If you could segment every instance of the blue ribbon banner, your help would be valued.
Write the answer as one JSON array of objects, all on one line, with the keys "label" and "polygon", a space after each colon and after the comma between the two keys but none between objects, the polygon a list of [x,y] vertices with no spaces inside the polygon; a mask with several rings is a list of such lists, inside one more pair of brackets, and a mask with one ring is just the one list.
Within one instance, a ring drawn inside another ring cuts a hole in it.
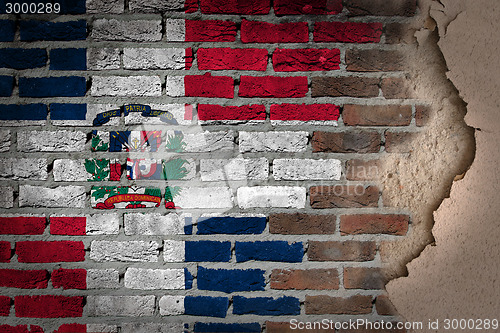
[{"label": "blue ribbon banner", "polygon": [[173,125],[178,125],[178,123],[174,117],[173,114],[167,111],[157,110],[152,110],[150,106],[146,105],[136,104],[131,104],[129,105],[125,105],[119,109],[111,110],[107,111],[97,114],[93,122],[93,126],[101,126],[109,122],[111,118],[118,117],[122,115],[127,116],[131,112],[141,112],[141,115],[145,117],[158,117],[162,122]]}]

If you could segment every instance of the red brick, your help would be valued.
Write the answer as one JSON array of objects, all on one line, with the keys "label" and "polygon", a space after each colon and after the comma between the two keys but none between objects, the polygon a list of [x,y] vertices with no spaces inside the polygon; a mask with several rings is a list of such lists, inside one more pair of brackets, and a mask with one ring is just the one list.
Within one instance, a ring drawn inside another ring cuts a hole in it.
[{"label": "red brick", "polygon": [[192,48],[186,48],[185,51],[185,69],[188,70],[192,67],[194,57],[193,56],[193,52]]},{"label": "red brick", "polygon": [[270,120],[288,120],[311,121],[337,121],[340,114],[340,107],[333,104],[312,104],[308,105],[304,104],[273,104],[270,108]]},{"label": "red brick", "polygon": [[416,141],[418,137],[419,133],[397,132],[385,132],[385,148],[388,153],[407,153],[412,151],[418,141]]},{"label": "red brick", "polygon": [[417,40],[415,36],[416,29],[407,24],[395,23],[388,23],[385,30],[386,42],[388,44],[415,44]]},{"label": "red brick", "polygon": [[271,288],[285,290],[289,289],[302,290],[310,289],[313,290],[328,290],[339,289],[339,282],[338,271],[335,269],[319,269],[299,270],[273,269],[270,280]]},{"label": "red brick", "polygon": [[85,269],[60,269],[52,271],[52,279],[52,284],[54,288],[72,289],[86,289],[86,279],[87,273]]},{"label": "red brick", "polygon": [[412,117],[412,110],[410,105],[344,105],[342,116],[345,125],[350,126],[406,126],[410,125]]},{"label": "red brick", "polygon": [[409,99],[414,98],[414,93],[410,87],[410,83],[408,79],[400,78],[384,78],[381,82],[381,87],[383,95],[386,99]]},{"label": "red brick", "polygon": [[110,181],[118,181],[120,180],[123,169],[121,164],[119,163],[110,163]]},{"label": "red brick", "polygon": [[334,234],[336,226],[336,215],[314,215],[298,213],[289,214],[283,213],[279,214],[273,214],[269,216],[269,232],[273,234]]},{"label": "red brick", "polygon": [[416,108],[415,118],[416,122],[416,126],[420,127],[428,125],[430,120],[431,114],[431,108],[428,106],[421,105],[417,105]]},{"label": "red brick", "polygon": [[6,296],[0,296],[0,316],[9,316],[10,312],[11,302],[11,298]]},{"label": "red brick", "polygon": [[198,119],[202,121],[215,120],[266,120],[266,109],[264,105],[255,105],[233,106],[210,105],[208,104],[198,104]]},{"label": "red brick", "polygon": [[264,22],[254,21],[250,21],[243,19],[241,26],[241,41],[244,43],[307,43],[309,40],[308,22],[285,23],[275,24]]},{"label": "red brick", "polygon": [[370,23],[348,22],[316,22],[314,27],[313,38],[314,42],[330,42],[353,43],[376,43],[380,42],[383,27],[382,23]]},{"label": "red brick", "polygon": [[325,96],[338,97],[346,96],[363,98],[364,97],[377,97],[379,94],[379,78],[341,77],[312,77],[312,97],[321,97]]},{"label": "red brick", "polygon": [[314,186],[310,187],[310,203],[311,207],[316,209],[333,208],[359,208],[376,207],[378,206],[379,190],[376,186],[350,185],[334,185],[332,186]]},{"label": "red brick", "polygon": [[278,72],[305,71],[326,71],[339,69],[340,59],[340,53],[339,49],[276,49],[273,54],[272,59],[274,70]]},{"label": "red brick", "polygon": [[200,0],[200,7],[203,14],[248,14],[252,15],[259,14],[268,14],[270,11],[270,0]]},{"label": "red brick", "polygon": [[309,241],[309,245],[307,253],[309,261],[357,261],[357,262],[374,260],[377,248],[375,242],[343,241],[344,242],[332,241]]},{"label": "red brick", "polygon": [[380,268],[354,267],[345,267],[344,270],[344,287],[347,289],[363,289],[367,290],[376,289],[383,289],[385,285],[385,280],[381,272]]},{"label": "red brick", "polygon": [[320,132],[318,131],[313,133],[312,144],[313,152],[342,153],[375,153],[379,152],[381,144],[380,134],[373,132]]},{"label": "red brick", "polygon": [[403,71],[407,65],[404,55],[401,52],[393,50],[388,50],[369,49],[365,50],[346,50],[346,63],[348,71],[361,72],[397,71]]},{"label": "red brick", "polygon": [[0,234],[26,235],[38,235],[43,234],[45,228],[46,222],[45,217],[0,217]]},{"label": "red brick", "polygon": [[291,15],[314,14],[339,14],[342,10],[342,0],[274,0],[274,11],[276,15]]},{"label": "red brick", "polygon": [[350,0],[345,3],[345,7],[348,9],[350,16],[360,16],[364,15],[375,16],[413,16],[416,11],[416,0],[401,0],[397,1],[375,0]]},{"label": "red brick", "polygon": [[86,217],[50,217],[50,233],[54,235],[86,235]]},{"label": "red brick", "polygon": [[49,276],[48,272],[45,270],[27,270],[5,269],[0,269],[0,286],[3,287],[15,288],[28,289],[40,289],[47,288]]},{"label": "red brick", "polygon": [[235,42],[237,31],[236,25],[233,21],[211,20],[185,20],[185,42]]},{"label": "red brick", "polygon": [[308,82],[307,77],[303,76],[297,77],[283,77],[265,76],[259,77],[245,76],[241,76],[241,80],[239,88],[239,97],[260,97],[289,98],[297,98],[304,97],[308,91]]},{"label": "red brick", "polygon": [[341,216],[340,229],[342,235],[365,234],[379,234],[404,235],[408,232],[409,219],[409,215],[385,214],[360,214],[356,215],[345,215]]},{"label": "red brick", "polygon": [[185,0],[185,4],[184,9],[185,9],[185,13],[192,13],[197,11],[198,9],[198,1],[196,0]]},{"label": "red brick", "polygon": [[360,181],[375,180],[379,178],[381,167],[380,160],[366,160],[355,159],[347,161],[345,176],[347,180],[355,180]]},{"label": "red brick", "polygon": [[34,263],[65,262],[75,262],[84,261],[85,257],[84,244],[80,241],[22,241],[16,243],[16,254],[17,252],[19,262]]},{"label": "red brick", "polygon": [[78,324],[74,323],[72,324],[64,324],[59,327],[54,333],[85,333],[87,332],[87,328],[85,324]]},{"label": "red brick", "polygon": [[16,317],[45,318],[79,317],[83,316],[82,315],[84,303],[84,297],[80,296],[76,297],[56,296],[50,295],[45,295],[41,296],[15,296],[15,309]]},{"label": "red brick", "polygon": [[198,69],[203,70],[244,70],[265,71],[267,66],[267,59],[268,53],[266,49],[243,49],[221,48],[201,48],[197,50]]},{"label": "red brick", "polygon": [[312,296],[306,295],[305,304],[305,310],[306,314],[353,314],[351,315],[370,314],[372,311],[372,297],[368,296],[356,295],[348,298],[334,297],[324,295]]},{"label": "red brick", "polygon": [[200,97],[223,98],[234,98],[234,82],[232,78],[227,76],[212,76],[209,72],[204,75],[199,75],[185,76],[184,80],[185,84],[185,97]]},{"label": "red brick", "polygon": [[30,325],[30,327],[28,330],[28,325],[19,325],[15,326],[5,325],[0,325],[0,332],[5,333],[44,333],[43,329],[41,327],[34,325]]},{"label": "red brick", "polygon": [[11,247],[10,242],[4,241],[0,241],[0,262],[10,262],[11,254]]},{"label": "red brick", "polygon": [[394,316],[398,315],[398,313],[396,309],[390,300],[388,296],[384,295],[381,295],[376,298],[375,306],[378,314],[381,315]]}]

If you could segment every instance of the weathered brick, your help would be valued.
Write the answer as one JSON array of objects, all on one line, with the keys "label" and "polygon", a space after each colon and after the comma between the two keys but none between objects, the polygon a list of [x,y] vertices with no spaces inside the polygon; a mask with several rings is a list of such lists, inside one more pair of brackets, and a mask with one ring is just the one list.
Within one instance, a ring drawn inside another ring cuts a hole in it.
[{"label": "weathered brick", "polygon": [[10,242],[6,241],[0,241],[0,262],[2,263],[6,263],[10,262],[10,258],[12,257],[11,248]]},{"label": "weathered brick", "polygon": [[375,132],[313,132],[312,143],[313,152],[351,153],[375,153],[379,152],[381,144],[381,139],[379,134]]},{"label": "weathered brick", "polygon": [[381,167],[380,160],[369,160],[353,159],[348,161],[347,160],[346,171],[346,180],[352,180],[361,181],[374,180],[378,179],[378,178],[381,173]]},{"label": "weathered brick", "polygon": [[374,105],[370,106],[362,105],[344,105],[344,109],[342,115],[344,124],[348,126],[407,126],[410,124],[412,116],[411,105]]},{"label": "weathered brick", "polygon": [[0,216],[0,234],[25,235],[40,235],[44,233],[45,228],[46,224],[46,220],[44,216],[20,216],[12,214]]},{"label": "weathered brick", "polygon": [[154,241],[113,241],[95,240],[91,242],[90,255],[90,259],[99,262],[124,261],[127,262],[157,262],[159,253],[158,249],[160,245]]},{"label": "weathered brick", "polygon": [[347,289],[383,289],[385,285],[385,280],[382,273],[380,268],[354,267],[345,267],[344,270],[344,287]]},{"label": "weathered brick", "polygon": [[185,314],[190,315],[196,316],[213,317],[226,318],[227,312],[229,305],[229,299],[226,297],[195,296],[194,296],[187,296],[184,300]]},{"label": "weathered brick", "polygon": [[303,257],[303,245],[301,242],[289,243],[286,241],[258,241],[254,242],[235,242],[235,253],[237,262],[242,262],[254,260],[259,261],[297,262],[301,262]]},{"label": "weathered brick", "polygon": [[339,278],[337,269],[316,269],[300,270],[278,269],[273,269],[270,279],[270,283],[271,289],[282,289],[284,290],[289,289],[304,290],[308,289],[317,290],[334,290],[339,289]]},{"label": "weathered brick", "polygon": [[241,25],[241,41],[244,43],[305,43],[309,41],[308,24],[307,22],[299,22],[274,24],[265,22],[255,21],[250,21],[243,19]]},{"label": "weathered brick", "polygon": [[76,131],[77,132],[61,130],[62,131],[23,131],[17,133],[18,143],[18,150],[22,152],[60,152],[83,151],[86,140],[86,135],[84,132]]},{"label": "weathered brick", "polygon": [[[166,111],[172,114],[174,118],[179,125],[189,125],[192,123],[193,115],[193,110],[194,106],[190,104],[154,104],[152,103],[148,105],[154,110]],[[160,117],[148,117],[142,116],[140,112],[131,112],[125,119],[125,125],[140,125],[149,124],[153,125],[161,124],[165,124]]]},{"label": "weathered brick", "polygon": [[70,217],[64,216],[50,216],[50,233],[54,235],[85,235],[86,227],[86,216],[74,216]]},{"label": "weathered brick", "polygon": [[395,316],[399,315],[398,314],[397,310],[390,300],[388,296],[384,295],[381,295],[376,298],[375,305],[376,310],[379,315]]},{"label": "weathered brick", "polygon": [[350,15],[353,16],[367,15],[372,16],[413,16],[416,11],[416,0],[406,0],[394,2],[389,2],[382,0],[350,0],[345,3],[345,7],[348,9]]},{"label": "weathered brick", "polygon": [[31,48],[27,49],[19,48],[4,48],[0,50],[0,68],[10,68],[19,70],[26,69],[45,67],[48,59],[46,50],[39,48]]},{"label": "weathered brick", "polygon": [[86,70],[86,49],[82,48],[60,48],[56,49],[50,49],[50,70]]},{"label": "weathered brick", "polygon": [[130,0],[128,4],[130,12],[151,13],[162,13],[168,11],[175,11],[184,10],[184,0],[172,0],[168,1],[148,0]]},{"label": "weathered brick", "polygon": [[221,98],[234,98],[234,79],[228,76],[212,76],[210,72],[204,75],[174,76],[167,76],[166,85],[166,92],[167,96],[178,97],[198,97]]},{"label": "weathered brick", "polygon": [[80,296],[71,297],[67,296],[41,295],[43,296],[16,296],[14,302],[16,317],[43,318],[82,317],[84,302],[84,297]]},{"label": "weathered brick", "polygon": [[315,43],[322,42],[358,43],[378,43],[382,34],[383,25],[379,23],[343,22],[316,22],[314,26],[313,38]]},{"label": "weathered brick", "polygon": [[10,97],[12,94],[14,86],[14,77],[12,76],[0,75],[0,97]]},{"label": "weathered brick", "polygon": [[202,214],[202,216],[197,219],[197,234],[203,235],[210,234],[261,234],[264,230],[266,226],[266,219],[265,215],[257,214],[233,214],[226,216],[221,216],[218,214]]},{"label": "weathered brick", "polygon": [[269,232],[273,234],[334,234],[336,226],[336,215],[314,215],[297,213],[289,214],[282,213],[280,214],[271,214],[269,217]]},{"label": "weathered brick", "polygon": [[243,1],[233,0],[200,0],[200,7],[202,14],[242,14],[247,15],[264,14],[268,14],[270,10],[270,0]]},{"label": "weathered brick", "polygon": [[10,143],[11,135],[9,130],[0,130],[0,152],[6,152],[10,150],[10,146],[11,142]]},{"label": "weathered brick", "polygon": [[0,316],[9,316],[11,305],[11,298],[6,296],[0,296]]},{"label": "weathered brick", "polygon": [[325,208],[357,208],[378,207],[379,193],[379,189],[375,186],[351,185],[334,185],[332,186],[314,186],[310,187],[310,204],[312,208],[320,209]]},{"label": "weathered brick", "polygon": [[417,105],[415,108],[415,114],[416,126],[420,127],[428,125],[431,117],[431,107],[429,106],[421,105]]},{"label": "weathered brick", "polygon": [[411,27],[410,25],[398,23],[388,23],[386,26],[385,33],[386,39],[386,43],[391,44],[413,44],[417,42],[415,35],[416,29]]},{"label": "weathered brick", "polygon": [[47,105],[39,103],[35,104],[12,104],[0,105],[0,123],[6,126],[40,125],[46,124],[46,120],[48,112]]},{"label": "weathered brick", "polygon": [[145,20],[125,21],[121,21],[114,19],[96,19],[93,23],[93,27],[91,35],[92,39],[96,41],[118,41],[141,42],[149,42],[160,41],[162,37],[161,28],[161,20]]},{"label": "weathered brick", "polygon": [[[161,332],[182,332],[184,328],[184,324],[181,322],[173,322],[153,323],[133,322],[128,323],[122,323],[120,326],[120,333],[132,333]],[[89,330],[86,332],[90,332]]]},{"label": "weathered brick", "polygon": [[158,69],[187,69],[186,66],[189,61],[192,61],[192,57],[187,57],[187,50],[183,48],[124,48],[123,53],[123,64],[125,69],[147,69],[151,70]]},{"label": "weathered brick", "polygon": [[409,99],[414,98],[414,94],[412,88],[410,87],[410,83],[408,79],[404,78],[395,78],[391,77],[389,78],[383,78],[381,81],[381,87],[383,95],[386,99]]},{"label": "weathered brick", "polygon": [[276,49],[273,54],[272,59],[273,67],[275,71],[280,72],[311,71],[323,71],[338,70],[340,67],[340,53],[339,49]]},{"label": "weathered brick", "polygon": [[126,288],[145,290],[184,289],[184,269],[153,269],[131,268],[127,268],[124,279]]},{"label": "weathered brick", "polygon": [[[266,332],[271,333],[295,333],[299,327],[298,322],[296,326],[291,324],[289,321],[285,322],[276,322],[266,321]],[[316,328],[304,328],[299,330],[302,333],[332,333],[332,329],[328,328],[323,329],[315,327]]]},{"label": "weathered brick", "polygon": [[252,323],[228,323],[230,324],[222,323],[210,323],[196,322],[194,328],[194,332],[260,332],[261,328],[260,324],[256,322]]},{"label": "weathered brick", "polygon": [[192,208],[233,208],[233,191],[228,187],[182,187],[182,190],[180,194],[174,198],[175,205],[185,209]]},{"label": "weathered brick", "polygon": [[287,15],[318,14],[323,15],[328,14],[333,15],[342,12],[342,0],[277,0],[273,2],[274,7],[274,11],[276,15]]},{"label": "weathered brick", "polygon": [[28,289],[42,289],[47,288],[49,276],[48,272],[45,270],[27,270],[5,269],[0,269],[0,286],[3,287],[13,288]]},{"label": "weathered brick", "polygon": [[84,208],[86,199],[86,191],[84,186],[61,186],[54,188],[48,188],[40,186],[25,185],[21,185],[19,189],[19,207],[41,207],[64,208]]},{"label": "weathered brick", "polygon": [[367,296],[357,295],[346,298],[328,296],[324,295],[312,296],[306,295],[305,304],[305,314],[349,314],[353,315],[368,314],[372,313],[372,296]]},{"label": "weathered brick", "polygon": [[403,71],[407,66],[407,62],[404,55],[400,51],[390,50],[366,49],[368,50],[346,50],[346,63],[348,71],[361,72],[395,71]]},{"label": "weathered brick", "polygon": [[311,87],[312,97],[321,97],[325,96],[340,97],[345,96],[362,98],[371,97],[377,97],[379,94],[379,78],[341,77],[312,77],[312,89]]},{"label": "weathered brick", "polygon": [[109,0],[105,1],[99,0],[86,0],[86,12],[89,14],[103,14],[107,13],[112,14],[119,14],[124,12],[124,0]]},{"label": "weathered brick", "polygon": [[129,76],[125,77],[117,76],[94,76],[92,79],[92,84],[90,92],[92,96],[161,96],[161,81],[159,76]]},{"label": "weathered brick", "polygon": [[239,134],[239,149],[241,153],[250,152],[301,152],[306,150],[308,138],[307,137],[308,133],[301,131],[293,132],[289,131],[279,132],[247,132],[241,131]]},{"label": "weathered brick", "polygon": [[[234,139],[234,131],[225,131],[213,132],[205,131],[203,132],[182,134],[182,141],[186,144],[180,151],[189,152],[201,152],[224,151],[230,151],[235,148]],[[169,144],[170,139],[180,135],[172,131],[167,131],[166,150],[169,151],[176,152]]]},{"label": "weathered brick", "polygon": [[[86,167],[86,163],[95,163],[94,160],[80,160],[60,159],[56,159],[53,164],[53,174],[55,182],[62,181],[87,181],[94,180],[93,174],[87,171]],[[100,161],[106,162],[107,166],[102,170],[108,172],[107,176],[95,180],[100,181],[109,180],[109,170],[110,172],[109,164],[109,160],[101,159]]]},{"label": "weathered brick", "polygon": [[87,35],[86,26],[86,20],[71,21],[63,22],[55,22],[32,20],[24,20],[20,22],[20,40],[29,42],[34,41],[62,41],[81,40],[85,40]]},{"label": "weathered brick", "polygon": [[336,126],[340,113],[340,107],[336,105],[332,104],[272,104],[270,108],[270,116],[271,124],[276,125],[299,125],[305,122],[314,125]]},{"label": "weathered brick", "polygon": [[167,235],[184,234],[184,226],[185,224],[184,217],[173,213],[163,215],[159,213],[152,213],[148,214],[138,213],[129,213],[124,215],[124,227],[126,235]]},{"label": "weathered brick", "polygon": [[206,104],[198,104],[197,111],[199,121],[203,123],[218,124],[227,124],[250,123],[263,122],[266,118],[266,106],[258,104],[238,106],[226,106]]},{"label": "weathered brick", "polygon": [[19,78],[19,97],[74,97],[85,96],[87,87],[86,86],[86,81],[85,77],[71,76],[66,77],[28,77],[30,78],[23,77]]},{"label": "weathered brick", "polygon": [[197,285],[199,290],[209,290],[220,291],[228,293],[242,291],[264,291],[265,283],[264,275],[265,271],[260,269],[209,269],[199,266],[197,276]]},{"label": "weathered brick", "polygon": [[279,298],[265,297],[248,298],[240,296],[233,296],[233,314],[241,315],[246,314],[260,315],[264,316],[269,315],[300,315],[300,302],[298,298],[284,296]]},{"label": "weathered brick", "polygon": [[385,150],[389,153],[408,153],[412,151],[416,147],[415,144],[418,144],[416,140],[420,133],[408,132],[385,132]]},{"label": "weathered brick", "polygon": [[162,296],[159,301],[159,305],[160,315],[164,316],[169,315],[180,315],[184,314],[184,300],[185,296],[172,296],[168,295],[170,296]]},{"label": "weathered brick", "polygon": [[0,189],[0,208],[12,208],[14,204],[14,193],[13,195],[14,190],[12,187],[6,186],[1,186]]},{"label": "weathered brick", "polygon": [[163,248],[163,258],[164,262],[184,262],[186,257],[186,250],[185,241],[169,240],[165,240]]},{"label": "weathered brick", "polygon": [[332,159],[325,160],[321,159],[318,160],[314,159],[274,159],[273,164],[273,176],[275,180],[339,180],[340,178],[342,169],[340,160]]},{"label": "weathered brick", "polygon": [[53,288],[74,289],[87,289],[86,282],[86,277],[87,273],[85,269],[57,269],[52,272],[51,277],[52,284]]},{"label": "weathered brick", "polygon": [[16,28],[16,24],[15,21],[11,20],[0,20],[0,41],[3,42],[11,42],[14,40]]},{"label": "weathered brick", "polygon": [[85,251],[83,242],[79,241],[22,241],[16,243],[16,253],[18,256],[18,262],[33,263],[69,262],[80,262],[85,260]]},{"label": "weathered brick", "polygon": [[190,262],[229,262],[231,258],[231,243],[227,241],[221,242],[204,240],[206,241],[189,241],[185,242],[185,261]]},{"label": "weathered brick", "polygon": [[87,269],[87,276],[86,281],[87,289],[113,289],[120,288],[119,278],[119,274],[118,270],[114,269]]},{"label": "weathered brick", "polygon": [[302,187],[280,186],[256,186],[254,187],[241,187],[237,189],[238,204],[240,208],[245,209],[258,207],[265,208],[269,208],[273,207],[280,208],[296,208],[300,209],[305,208],[306,189]]},{"label": "weathered brick", "polygon": [[87,296],[87,302],[86,307],[88,316],[93,317],[111,316],[128,317],[137,317],[152,316],[155,308],[155,295],[148,295],[146,296]]},{"label": "weathered brick", "polygon": [[241,97],[254,97],[277,98],[296,98],[305,97],[308,91],[308,80],[306,76],[294,77],[288,77],[286,78],[274,76],[263,76],[259,77],[245,76],[240,76],[240,83],[238,95]]},{"label": "weathered brick", "polygon": [[[236,37],[237,29],[235,23],[230,21],[214,20],[185,20],[185,40],[187,42],[234,42]],[[167,40],[168,38],[168,21],[167,19]]]},{"label": "weathered brick", "polygon": [[111,70],[120,69],[120,50],[117,48],[87,48],[87,70]]},{"label": "weathered brick", "polygon": [[261,49],[247,48],[243,49],[223,48],[198,48],[197,53],[198,69],[203,70],[242,70],[265,71],[267,66],[267,59],[268,53],[266,49]]},{"label": "weathered brick", "polygon": [[265,180],[268,178],[269,168],[268,160],[265,158],[245,159],[241,158],[236,158],[234,159],[202,159],[200,162],[200,173],[202,181],[238,180],[248,180],[246,179]]},{"label": "weathered brick", "polygon": [[375,242],[344,241],[340,242],[336,241],[309,241],[309,245],[307,254],[310,261],[370,261],[374,259],[377,250]]},{"label": "weathered brick", "polygon": [[0,159],[0,179],[10,179],[17,180],[21,179],[42,180],[47,180],[47,159],[28,159],[20,158],[18,159],[10,158],[8,159]]},{"label": "weathered brick", "polygon": [[360,214],[358,215],[345,215],[341,216],[340,229],[342,235],[355,234],[379,234],[404,235],[407,233],[409,224],[409,215],[385,214]]}]

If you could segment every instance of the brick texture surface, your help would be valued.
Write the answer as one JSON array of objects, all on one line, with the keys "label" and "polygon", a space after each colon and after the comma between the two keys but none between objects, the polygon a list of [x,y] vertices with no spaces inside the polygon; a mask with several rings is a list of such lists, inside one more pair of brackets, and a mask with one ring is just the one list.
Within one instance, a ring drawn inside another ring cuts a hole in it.
[{"label": "brick texture surface", "polygon": [[324,332],[316,329],[292,330],[289,320],[316,321],[320,317],[395,321],[399,319],[383,289],[384,243],[412,233],[411,211],[388,207],[380,181],[387,158],[411,152],[415,136],[431,127],[430,101],[419,98],[407,56],[417,44],[413,33],[420,29],[416,1],[342,0],[79,0],[62,2],[58,15],[4,15],[0,20],[0,176],[0,296],[1,332],[296,332]]}]

